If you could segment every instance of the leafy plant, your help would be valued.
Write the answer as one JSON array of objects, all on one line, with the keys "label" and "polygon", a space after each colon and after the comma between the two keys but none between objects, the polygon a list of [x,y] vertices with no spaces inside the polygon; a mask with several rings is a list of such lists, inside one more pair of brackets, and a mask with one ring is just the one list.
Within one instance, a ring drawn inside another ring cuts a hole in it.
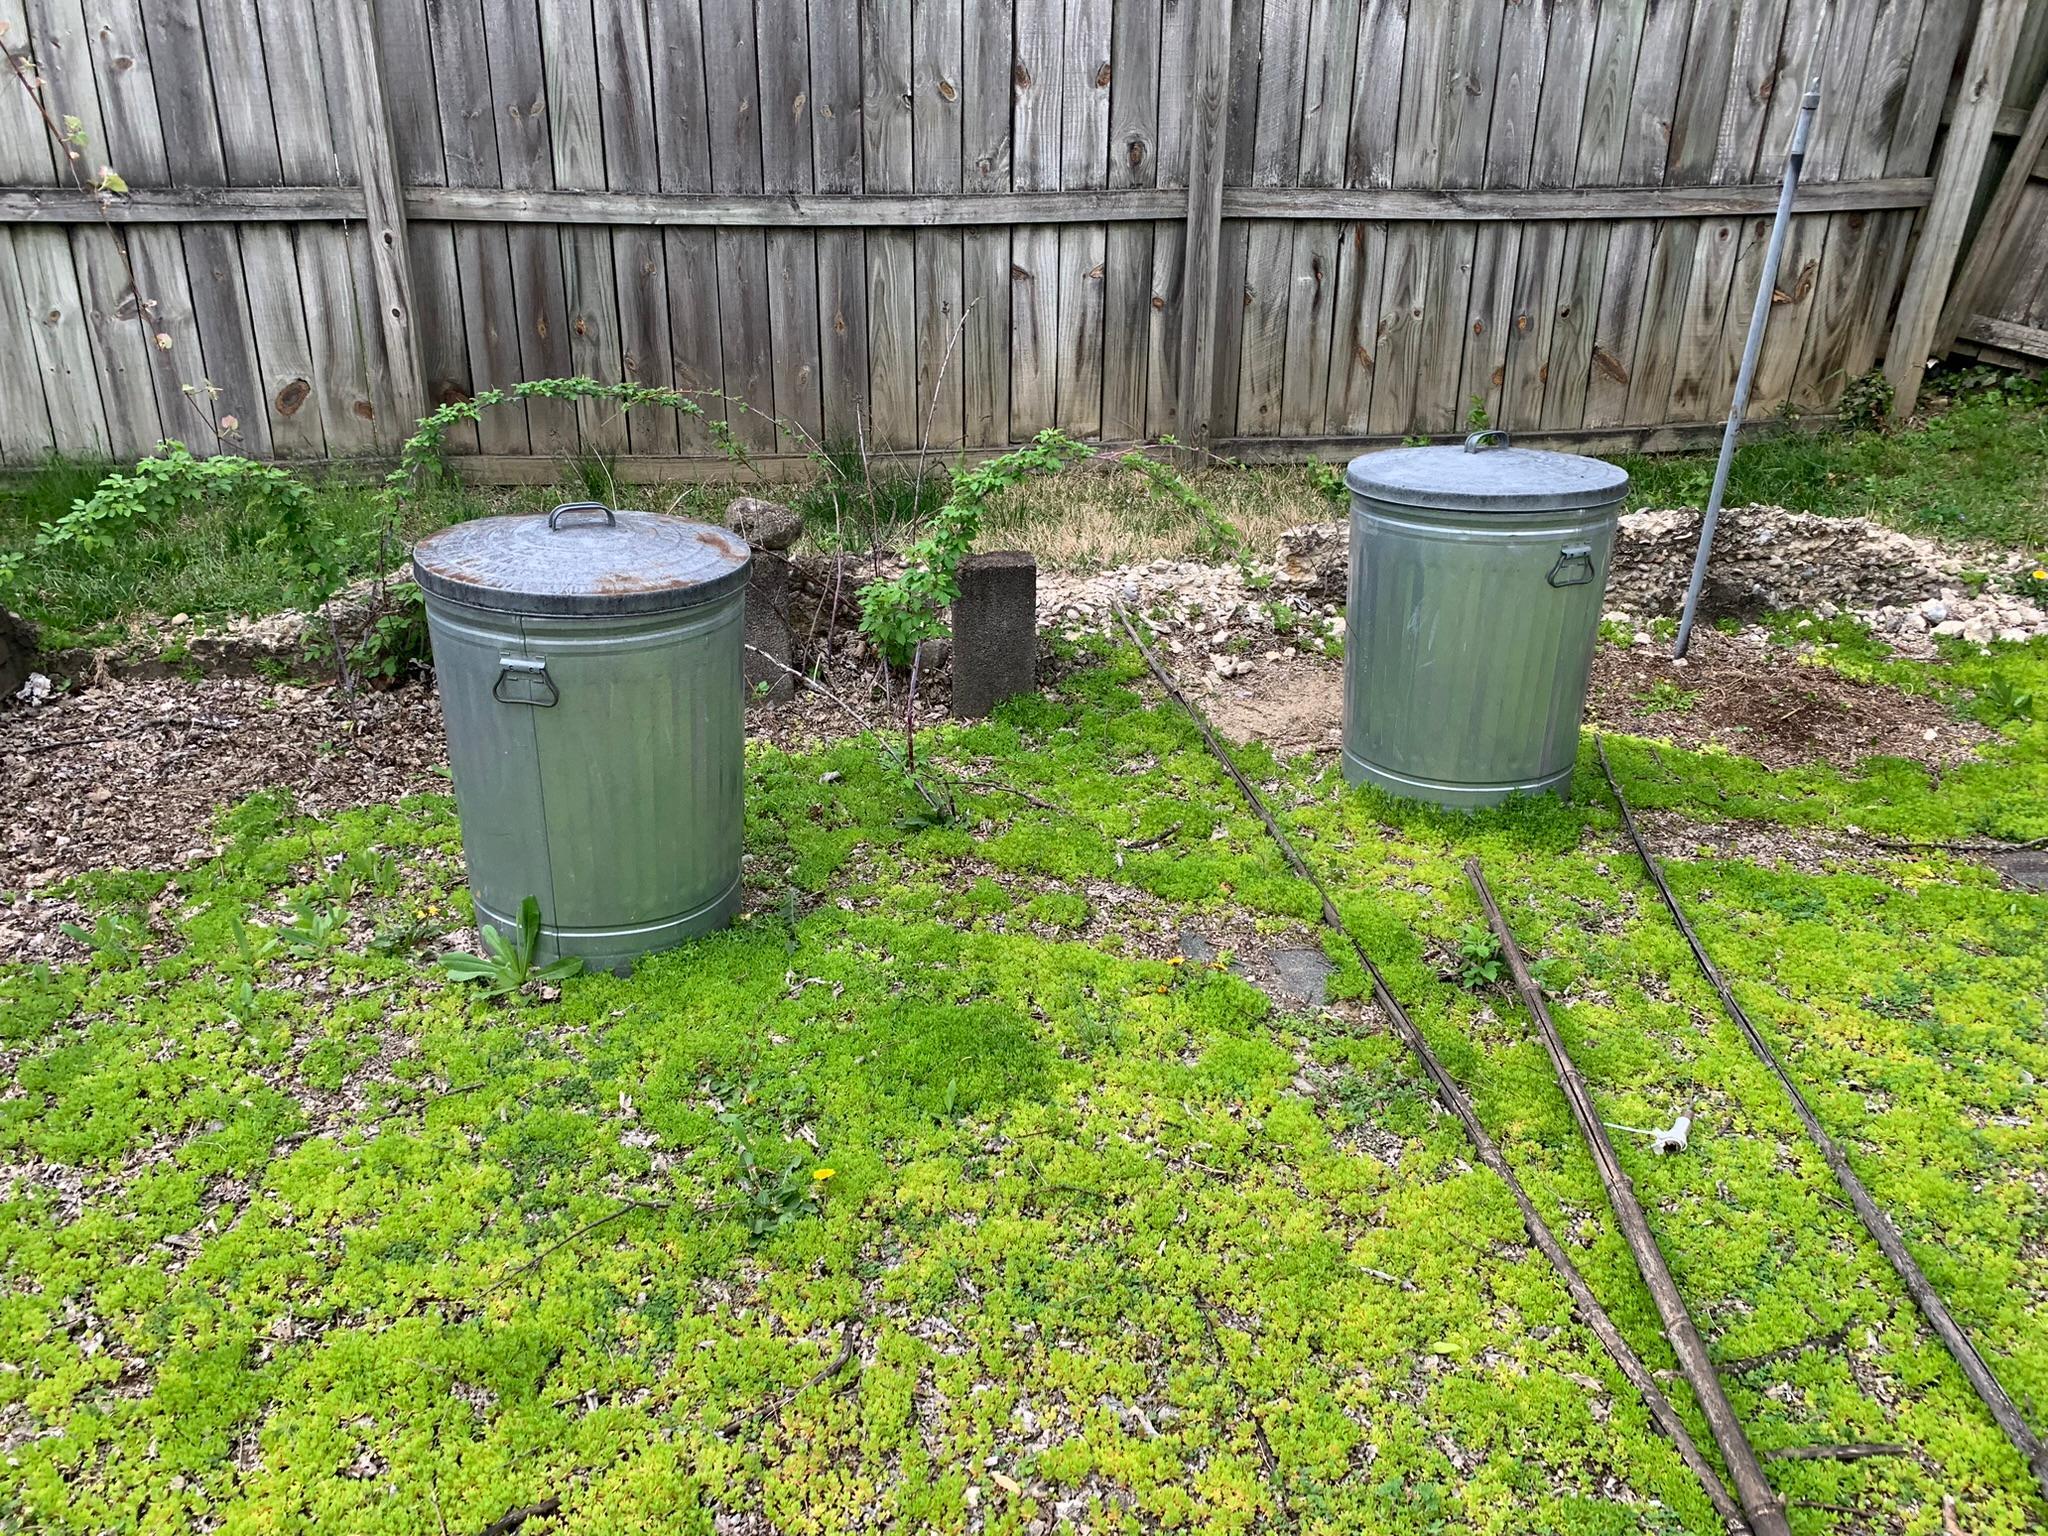
[{"label": "leafy plant", "polygon": [[1857,431],[1881,431],[1889,420],[1895,397],[1894,389],[1881,370],[1874,369],[1847,384],[1837,406],[1838,417],[1843,427]]},{"label": "leafy plant", "polygon": [[958,595],[957,567],[972,547],[988,499],[1036,474],[1051,474],[1091,456],[1087,446],[1054,429],[1046,429],[1029,445],[975,466],[952,470],[952,492],[933,518],[929,531],[905,551],[906,569],[893,580],[870,583],[862,592],[860,630],[891,665],[908,666],[920,643],[945,633],[938,616]]},{"label": "leafy plant", "polygon": [[737,1211],[752,1240],[758,1242],[791,1225],[815,1209],[834,1170],[828,1168],[807,1168],[805,1159],[799,1152],[784,1163],[772,1165],[760,1161],[747,1139],[741,1118],[728,1110],[716,1117],[732,1136],[739,1166]]},{"label": "leafy plant", "polygon": [[315,958],[336,946],[345,931],[347,916],[345,908],[338,906],[317,906],[309,899],[294,904],[294,920],[273,930],[276,942],[297,958]]},{"label": "leafy plant", "polygon": [[1635,700],[1645,715],[1690,711],[1700,698],[1698,690],[1686,690],[1668,679],[1660,679],[1635,696]]},{"label": "leafy plant", "polygon": [[1347,506],[1349,494],[1343,471],[1311,457],[1304,468],[1311,491],[1338,506]]},{"label": "leafy plant", "polygon": [[374,616],[347,654],[349,666],[356,676],[374,686],[392,687],[414,674],[431,671],[431,645],[423,596],[418,587],[409,583],[388,589]]},{"label": "leafy plant", "polygon": [[1173,467],[1136,450],[1123,454],[1119,462],[1143,476],[1153,494],[1165,497],[1195,516],[1203,533],[1197,551],[1210,560],[1233,560],[1242,556],[1246,544],[1242,531],[1217,511],[1213,503],[1201,494]]},{"label": "leafy plant", "polygon": [[96,962],[109,968],[123,968],[134,965],[139,958],[141,947],[147,938],[147,929],[141,918],[133,914],[102,911],[96,918],[91,930],[70,922],[59,923],[60,932],[90,949]]},{"label": "leafy plant", "polygon": [[1483,395],[1475,393],[1468,397],[1469,402],[1465,420],[1466,429],[1473,432],[1490,430],[1493,425]]},{"label": "leafy plant", "polygon": [[1978,701],[1982,711],[1992,724],[2002,724],[2018,720],[2031,720],[2034,714],[2034,699],[2031,689],[2015,683],[2007,674],[1999,673],[1992,676],[1978,691]]},{"label": "leafy plant", "polygon": [[583,969],[582,959],[566,955],[539,967],[535,965],[541,929],[541,915],[537,898],[530,895],[521,904],[516,932],[509,937],[487,923],[480,926],[486,954],[479,956],[463,952],[449,952],[439,957],[439,964],[451,980],[481,982],[491,998],[501,997],[523,991],[529,983],[554,984],[579,974]]},{"label": "leafy plant", "polygon": [[[291,574],[291,597],[298,606],[312,608],[327,600],[340,580],[340,567],[327,547],[326,528],[310,489],[286,469],[229,454],[197,459],[182,442],[167,440],[130,470],[107,474],[88,497],[77,499],[63,516],[43,524],[30,553],[47,554],[70,547],[89,555],[103,554],[138,525],[162,527],[177,513],[198,504],[231,504],[260,515],[266,524],[260,542],[282,553]],[[0,567],[0,587],[18,573],[19,561]]]},{"label": "leafy plant", "polygon": [[268,928],[259,924],[252,928],[239,913],[233,913],[230,919],[238,959],[244,970],[252,971],[272,956],[280,948],[277,936]]},{"label": "leafy plant", "polygon": [[1469,991],[1477,991],[1496,985],[1506,974],[1506,965],[1499,941],[1487,925],[1476,920],[1460,925],[1454,947],[1458,967],[1457,980],[1459,985]]}]

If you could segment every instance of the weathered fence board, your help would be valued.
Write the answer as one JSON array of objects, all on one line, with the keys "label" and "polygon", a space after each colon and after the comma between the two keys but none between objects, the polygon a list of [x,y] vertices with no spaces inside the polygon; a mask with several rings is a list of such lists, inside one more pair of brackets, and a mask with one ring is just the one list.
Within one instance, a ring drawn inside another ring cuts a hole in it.
[{"label": "weathered fence board", "polygon": [[[82,190],[22,96],[0,116],[0,380],[10,392],[0,456],[139,452],[169,432],[211,447],[218,417],[241,450],[290,457],[388,452],[427,404],[570,371],[706,391],[751,451],[774,458],[858,440],[880,450],[996,448],[1054,425],[1087,437],[1308,444],[1456,430],[1472,415],[1522,432],[1655,434],[1710,423],[1726,407],[1783,146],[1824,10],[1826,93],[1753,407],[1822,410],[1879,358],[1933,172],[1942,115],[1977,7],[1931,0],[1133,0],[425,0],[0,0],[10,49],[34,56],[49,111],[79,119],[87,181],[111,164],[132,191],[111,201]],[[718,457],[699,422],[538,400],[491,413],[450,448],[513,466],[589,449],[646,463]],[[2026,336],[2048,323],[2048,259],[2015,235],[1993,281],[2027,290],[1987,319]],[[2009,196],[2015,228],[2048,205],[2048,185]]]}]

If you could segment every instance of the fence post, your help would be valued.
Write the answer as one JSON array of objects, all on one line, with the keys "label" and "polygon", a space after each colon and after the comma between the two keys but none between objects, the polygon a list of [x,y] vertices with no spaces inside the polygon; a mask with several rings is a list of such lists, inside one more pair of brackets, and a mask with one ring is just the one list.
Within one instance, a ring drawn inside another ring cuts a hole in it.
[{"label": "fence post", "polygon": [[336,133],[348,135],[365,199],[365,228],[368,234],[374,322],[366,327],[370,397],[379,418],[379,436],[397,446],[426,411],[425,372],[416,325],[404,199],[378,51],[375,6],[368,0],[351,0],[332,8],[340,78],[328,77],[331,117]]},{"label": "fence post", "polygon": [[1180,362],[1176,429],[1186,459],[1200,457],[1212,440],[1213,385],[1219,301],[1221,217],[1229,95],[1231,0],[1188,0],[1194,6],[1193,133],[1190,145],[1188,205],[1181,296]]},{"label": "fence post", "polygon": [[1933,198],[1922,227],[1918,247],[1900,297],[1886,353],[1885,374],[1894,391],[1892,416],[1903,420],[1914,410],[1994,130],[2027,9],[2027,0],[1982,0],[1958,102],[1938,167]]}]

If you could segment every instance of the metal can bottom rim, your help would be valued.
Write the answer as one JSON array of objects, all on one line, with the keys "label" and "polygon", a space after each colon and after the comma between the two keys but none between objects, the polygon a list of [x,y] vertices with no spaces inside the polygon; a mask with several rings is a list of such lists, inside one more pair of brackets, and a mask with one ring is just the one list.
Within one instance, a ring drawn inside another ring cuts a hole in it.
[{"label": "metal can bottom rim", "polygon": [[[688,911],[639,924],[581,928],[566,928],[543,924],[537,949],[537,964],[568,955],[582,959],[587,969],[612,971],[622,975],[630,971],[633,962],[644,955],[679,946],[688,940],[728,927],[740,908],[741,878],[737,871],[729,885],[710,901]],[[479,924],[487,922],[505,932],[517,932],[517,914],[497,911],[472,893]]]},{"label": "metal can bottom rim", "polygon": [[1498,805],[1518,795],[1551,794],[1568,801],[1574,766],[1527,781],[1489,784],[1450,783],[1414,777],[1365,760],[1346,750],[1342,755],[1343,774],[1351,785],[1372,785],[1401,798],[1426,801],[1454,809],[1470,809]]}]

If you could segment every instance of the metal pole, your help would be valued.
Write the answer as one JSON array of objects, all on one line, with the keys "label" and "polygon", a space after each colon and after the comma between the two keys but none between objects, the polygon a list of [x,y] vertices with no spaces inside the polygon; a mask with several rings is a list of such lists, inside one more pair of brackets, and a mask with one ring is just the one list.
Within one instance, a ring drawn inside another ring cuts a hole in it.
[{"label": "metal pole", "polygon": [[1751,391],[1772,302],[1811,125],[1820,102],[1820,73],[1813,73],[1793,127],[1777,209],[1703,525],[1672,654],[1675,659],[1685,657],[1731,470],[1733,454]]}]

